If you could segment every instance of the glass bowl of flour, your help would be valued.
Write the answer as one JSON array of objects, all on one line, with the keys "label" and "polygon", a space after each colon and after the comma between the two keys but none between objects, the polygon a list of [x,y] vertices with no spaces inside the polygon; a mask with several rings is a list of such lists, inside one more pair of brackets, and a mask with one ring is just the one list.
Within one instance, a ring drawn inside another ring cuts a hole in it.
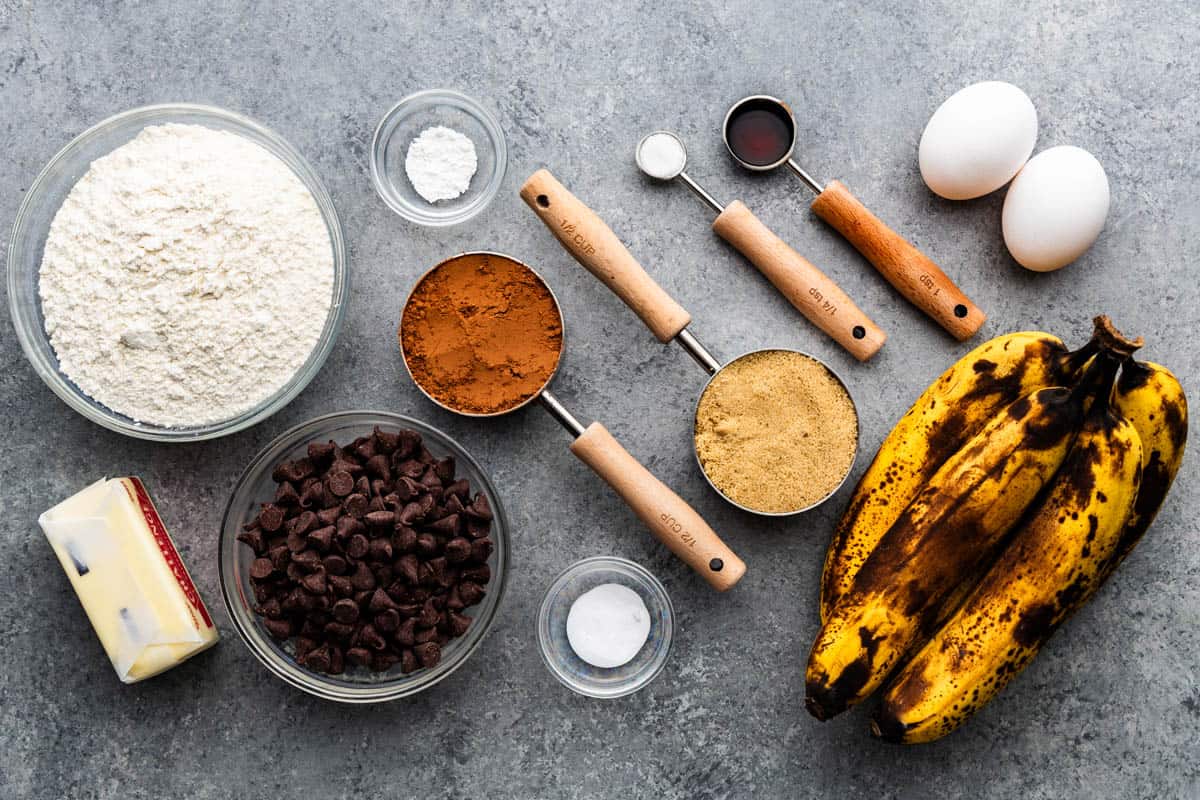
[{"label": "glass bowl of flour", "polygon": [[464,222],[483,211],[499,192],[507,167],[507,145],[502,129],[494,116],[471,97],[451,90],[434,89],[417,92],[404,98],[386,113],[376,128],[371,145],[370,166],[372,180],[378,194],[393,211],[411,222],[432,227],[448,226]]},{"label": "glass bowl of flour", "polygon": [[216,108],[183,103],[142,107],[113,116],[79,135],[49,162],[27,192],[11,234],[8,263],[9,304],[19,340],[36,372],[69,406],[100,425],[134,437],[162,441],[191,441],[215,438],[250,427],[285,406],[310,382],[330,352],[341,323],[348,288],[345,245],[339,220],[326,189],[304,158],[281,137],[245,116]]}]

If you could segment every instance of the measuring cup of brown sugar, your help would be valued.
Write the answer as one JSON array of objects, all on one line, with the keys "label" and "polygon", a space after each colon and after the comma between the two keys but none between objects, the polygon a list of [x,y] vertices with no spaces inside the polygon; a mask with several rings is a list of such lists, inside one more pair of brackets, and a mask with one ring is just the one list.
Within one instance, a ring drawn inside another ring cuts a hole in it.
[{"label": "measuring cup of brown sugar", "polygon": [[745,571],[745,564],[689,505],[638,462],[598,421],[584,427],[547,388],[559,366],[564,340],[564,325],[558,302],[548,285],[534,270],[512,257],[492,252],[468,252],[443,261],[420,278],[404,305],[398,337],[405,365],[418,388],[433,402],[452,412],[475,417],[493,417],[510,413],[536,400],[574,437],[570,450],[606,481],[662,543],[701,575],[712,586],[721,592],[738,583]]},{"label": "measuring cup of brown sugar", "polygon": [[711,376],[696,404],[693,437],[696,458],[708,482],[724,498],[745,511],[770,516],[792,515],[814,508],[835,493],[850,473],[858,448],[858,416],[854,402],[840,377],[822,361],[798,351],[778,347],[753,351],[722,365],[688,329],[691,316],[647,274],[607,225],[546,170],[539,170],[522,186],[521,195],[565,247],[583,265],[620,297],[642,320],[661,342],[675,341]]}]

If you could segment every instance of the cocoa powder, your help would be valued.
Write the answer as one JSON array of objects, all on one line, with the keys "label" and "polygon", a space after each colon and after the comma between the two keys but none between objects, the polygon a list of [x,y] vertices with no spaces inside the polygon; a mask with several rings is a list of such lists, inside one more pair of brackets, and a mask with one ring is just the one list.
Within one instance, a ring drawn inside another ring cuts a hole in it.
[{"label": "cocoa powder", "polygon": [[495,254],[469,253],[445,261],[425,275],[411,293],[402,315],[399,338],[404,360],[415,382],[434,400],[462,414],[499,414],[517,407],[537,395],[556,370],[562,348],[563,326],[558,306],[548,287],[531,269],[512,259]]}]

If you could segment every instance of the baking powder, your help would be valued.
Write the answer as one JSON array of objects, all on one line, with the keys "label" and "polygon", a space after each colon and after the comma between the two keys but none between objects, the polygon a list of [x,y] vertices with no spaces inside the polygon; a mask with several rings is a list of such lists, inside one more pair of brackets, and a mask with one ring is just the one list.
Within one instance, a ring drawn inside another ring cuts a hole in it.
[{"label": "baking powder", "polygon": [[160,426],[187,427],[226,421],[260,404],[289,381],[317,346],[332,301],[333,257],[329,235],[313,196],[287,165],[262,147],[241,136],[196,125],[170,124],[145,128],[136,138],[96,161],[72,189],[53,220],[44,251],[39,288],[46,329],[63,373],[91,398],[135,420]]},{"label": "baking powder", "polygon": [[457,198],[466,192],[477,169],[477,155],[471,139],[459,132],[443,125],[424,129],[411,143],[406,154],[405,166],[406,174],[418,194],[430,203]]}]

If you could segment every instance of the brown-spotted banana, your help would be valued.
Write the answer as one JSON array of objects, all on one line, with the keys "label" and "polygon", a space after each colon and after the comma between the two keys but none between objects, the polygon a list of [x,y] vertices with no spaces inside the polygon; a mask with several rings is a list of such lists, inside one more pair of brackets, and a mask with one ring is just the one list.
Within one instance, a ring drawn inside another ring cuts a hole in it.
[{"label": "brown-spotted banana", "polygon": [[1090,599],[1105,578],[1105,569],[1118,550],[1121,535],[1134,504],[1142,472],[1142,446],[1135,426],[1099,401],[1094,404],[1078,437],[1047,491],[1018,526],[1004,550],[958,610],[899,672],[887,688],[870,726],[874,735],[894,743],[932,742],[956,729],[987,703],[1021,672],[1060,624]]},{"label": "brown-spotted banana", "polygon": [[821,581],[820,612],[823,622],[839,599],[846,594],[856,574],[887,531],[936,471],[1003,408],[1040,388],[1074,385],[1080,370],[1097,350],[1097,337],[1077,351],[1069,351],[1057,337],[1042,332],[1017,332],[994,338],[968,353],[931,384],[893,428],[857,485],[830,541]]},{"label": "brown-spotted banana", "polygon": [[825,621],[810,652],[806,674],[806,708],[819,719],[828,719],[870,695],[914,648],[935,632],[947,614],[963,599],[1004,542],[1006,536],[1060,466],[1084,419],[1084,404],[1098,391],[1109,392],[1114,374],[1101,375],[1093,366],[1073,389],[1060,387],[1039,390],[1004,408],[934,473],[879,541]]}]

